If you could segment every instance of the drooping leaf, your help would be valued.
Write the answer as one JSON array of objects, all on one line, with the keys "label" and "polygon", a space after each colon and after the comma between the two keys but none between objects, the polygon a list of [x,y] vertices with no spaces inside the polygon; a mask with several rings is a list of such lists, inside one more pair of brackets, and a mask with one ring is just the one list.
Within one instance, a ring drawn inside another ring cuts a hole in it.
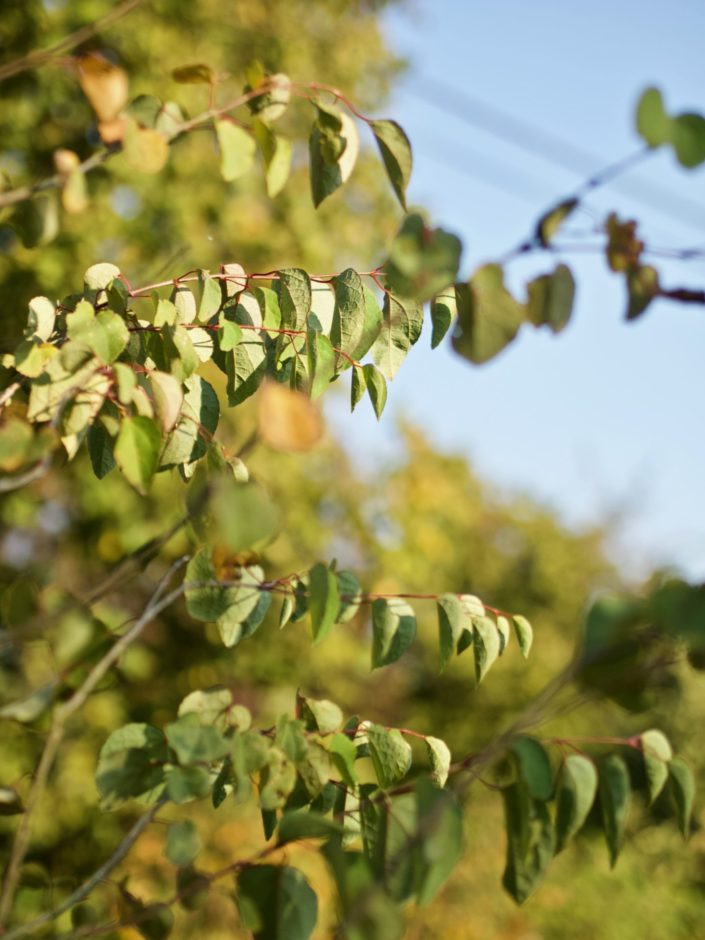
[{"label": "drooping leaf", "polygon": [[641,742],[649,796],[649,802],[652,804],[663,788],[668,778],[668,766],[673,756],[671,745],[665,735],[657,729],[651,729],[641,734],[640,738]]},{"label": "drooping leaf", "polygon": [[697,113],[682,113],[673,119],[671,140],[677,158],[680,164],[687,168],[694,168],[705,162],[705,117]]},{"label": "drooping leaf", "polygon": [[639,265],[627,271],[627,278],[628,300],[626,316],[626,320],[633,320],[640,316],[655,298],[659,296],[660,290],[659,275],[657,270],[652,265]]},{"label": "drooping leaf", "polygon": [[528,285],[527,319],[536,326],[547,325],[554,334],[561,332],[569,322],[572,312],[575,293],[575,283],[570,269],[565,264],[559,264],[552,273],[535,277]]},{"label": "drooping leaf", "polygon": [[310,278],[306,271],[298,267],[280,270],[277,290],[281,312],[281,325],[292,330],[298,330],[305,329],[308,315],[312,304],[312,287]]},{"label": "drooping leaf", "polygon": [[153,421],[145,416],[126,417],[122,422],[114,449],[114,459],[129,482],[141,493],[146,493],[152,480],[158,469],[161,446],[161,433]]},{"label": "drooping leaf", "polygon": [[626,764],[619,755],[610,754],[599,764],[599,790],[604,830],[608,848],[611,867],[615,865],[624,840],[625,829],[631,803],[631,784]]},{"label": "drooping leaf", "polygon": [[370,754],[378,782],[381,788],[385,789],[390,787],[396,782],[404,777],[411,767],[412,757],[411,747],[397,729],[388,730],[382,726],[369,723],[365,728],[368,740]]},{"label": "drooping leaf", "polygon": [[507,852],[503,883],[504,887],[515,901],[521,905],[536,888],[546,871],[554,854],[555,836],[549,811],[545,803],[532,799],[525,784],[520,781],[507,787],[503,791],[507,837]]},{"label": "drooping leaf", "polygon": [[675,803],[679,829],[685,840],[689,836],[695,789],[695,779],[692,771],[686,762],[681,757],[674,757],[668,764],[670,790]]},{"label": "drooping leaf", "polygon": [[567,756],[562,766],[558,781],[556,803],[556,851],[560,852],[571,838],[579,831],[585,821],[594,801],[597,792],[598,778],[594,763],[584,755],[572,754]]},{"label": "drooping leaf", "polygon": [[415,213],[407,216],[392,244],[385,268],[387,284],[394,293],[421,302],[429,300],[456,280],[462,247],[460,240],[454,235],[439,228],[435,229],[429,228],[421,214]]},{"label": "drooping leaf", "polygon": [[663,104],[663,100],[660,90],[654,87],[648,87],[641,95],[636,108],[636,129],[649,147],[658,147],[670,141],[673,133],[672,120],[665,110]]},{"label": "drooping leaf", "polygon": [[309,572],[309,607],[314,643],[319,643],[327,636],[336,620],[340,604],[337,579],[334,572],[322,563],[317,563]]},{"label": "drooping leaf", "polygon": [[374,135],[393,189],[403,209],[406,210],[406,190],[410,179],[412,168],[412,154],[410,142],[400,125],[391,120],[376,120],[369,123]]},{"label": "drooping leaf", "polygon": [[488,616],[473,618],[473,642],[475,662],[476,681],[480,683],[496,660],[499,654],[499,637],[495,624]]},{"label": "drooping leaf", "polygon": [[313,204],[316,208],[348,179],[354,167],[359,150],[359,138],[354,121],[347,115],[330,106],[317,103],[318,118],[312,127],[309,141],[310,179]]},{"label": "drooping leaf", "polygon": [[209,64],[201,63],[189,65],[172,69],[171,76],[175,82],[183,84],[213,84],[215,81],[215,73]]},{"label": "drooping leaf", "polygon": [[134,121],[128,120],[123,142],[123,152],[125,161],[130,168],[139,172],[150,174],[155,174],[161,171],[167,162],[169,154],[169,143],[167,137],[158,130],[151,128],[142,128]]},{"label": "drooping leaf", "polygon": [[352,371],[351,386],[351,411],[353,411],[364,395],[367,389],[367,384],[366,375],[363,367],[355,365]]},{"label": "drooping leaf", "polygon": [[521,652],[524,658],[528,658],[533,641],[533,630],[530,623],[527,618],[522,615],[513,615],[512,620],[517,641]]},{"label": "drooping leaf", "polygon": [[258,425],[259,435],[265,444],[275,450],[285,452],[303,452],[311,450],[322,438],[324,427],[320,413],[309,397],[302,392],[291,390],[281,384],[267,381],[259,392]]},{"label": "drooping leaf", "polygon": [[387,599],[379,598],[372,603],[372,669],[395,662],[412,643],[416,633],[416,620],[414,612],[408,603],[398,598]]},{"label": "drooping leaf", "polygon": [[378,420],[380,419],[387,401],[387,385],[383,374],[373,364],[369,363],[362,367],[365,380],[365,385],[376,416]]},{"label": "drooping leaf", "polygon": [[265,181],[267,193],[270,198],[274,198],[284,187],[289,176],[292,156],[292,146],[289,140],[279,135],[274,134],[267,125],[257,120],[253,127],[254,134],[261,151],[265,166]]},{"label": "drooping leaf", "polygon": [[428,735],[425,739],[425,743],[431,767],[431,778],[438,786],[443,787],[447,780],[451,762],[451,753],[447,745],[443,740]]},{"label": "drooping leaf", "polygon": [[519,773],[526,786],[531,797],[545,802],[552,797],[554,788],[553,773],[548,755],[543,745],[535,738],[528,736],[522,736],[511,744],[511,751],[516,759]]},{"label": "drooping leaf", "polygon": [[309,330],[307,342],[307,357],[310,380],[310,386],[309,393],[312,400],[319,397],[326,391],[336,372],[336,353],[329,338],[320,332]]},{"label": "drooping leaf", "polygon": [[371,349],[372,358],[386,379],[393,379],[411,347],[419,338],[423,322],[423,307],[415,301],[384,294],[383,317],[379,334]]},{"label": "drooping leaf", "polygon": [[344,827],[339,823],[327,817],[315,812],[306,810],[296,810],[284,814],[279,822],[277,836],[278,843],[283,844],[304,839],[326,839],[334,835],[339,835],[344,831]]},{"label": "drooping leaf", "polygon": [[516,300],[505,287],[503,270],[499,265],[489,264],[476,269],[466,289],[463,285],[456,285],[456,295],[458,306],[458,315],[452,338],[454,349],[462,356],[472,362],[480,364],[488,361],[498,354],[513,340],[526,316],[526,308]]},{"label": "drooping leaf", "polygon": [[440,344],[457,315],[457,304],[455,286],[444,289],[432,299],[430,311],[431,315],[432,325],[431,348],[434,349]]},{"label": "drooping leaf", "polygon": [[200,322],[206,323],[217,313],[221,306],[222,302],[222,292],[219,280],[210,276],[209,272],[205,270],[199,270],[198,274],[199,296],[197,318]]},{"label": "drooping leaf", "polygon": [[343,715],[339,707],[335,703],[328,700],[308,698],[297,692],[297,715],[304,720],[307,730],[319,731],[320,733],[325,734],[340,730],[343,724]]},{"label": "drooping leaf", "polygon": [[245,927],[252,932],[255,940],[308,940],[315,928],[317,917],[317,898],[304,876],[298,869],[281,865],[256,865],[242,869],[238,876],[236,897],[241,918]]},{"label": "drooping leaf", "polygon": [[162,793],[165,779],[164,766],[168,758],[166,741],[161,731],[147,724],[134,723],[123,726],[112,733],[105,742],[100,752],[96,773],[96,782],[104,808],[113,808],[130,799],[138,799],[147,803],[156,801]]},{"label": "drooping leaf", "polygon": [[453,594],[443,594],[437,601],[438,628],[439,634],[439,648],[441,664],[441,669],[443,669],[451,657],[456,653],[457,645],[467,620],[464,610],[459,598]]},{"label": "drooping leaf", "polygon": [[366,301],[363,284],[359,274],[349,267],[334,279],[335,305],[330,336],[331,342],[335,347],[350,355],[355,351],[360,341],[365,323],[366,307]]},{"label": "drooping leaf", "polygon": [[212,386],[204,379],[199,376],[190,376],[183,383],[185,390],[179,418],[173,430],[167,439],[160,457],[161,467],[168,467],[193,462],[206,454],[206,440],[210,439],[218,426],[219,416],[219,405],[218,398]]},{"label": "drooping leaf", "polygon": [[224,180],[228,182],[235,180],[248,172],[254,161],[256,146],[254,138],[246,130],[227,119],[215,121],[215,129],[221,156],[221,174]]}]

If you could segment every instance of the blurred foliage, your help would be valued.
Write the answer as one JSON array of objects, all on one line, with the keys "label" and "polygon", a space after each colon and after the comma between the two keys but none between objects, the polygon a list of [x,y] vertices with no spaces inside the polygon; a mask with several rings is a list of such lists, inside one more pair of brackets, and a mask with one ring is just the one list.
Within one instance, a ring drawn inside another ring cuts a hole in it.
[{"label": "blurred foliage", "polygon": [[[251,473],[267,487],[286,517],[282,535],[263,552],[262,565],[272,579],[332,557],[357,571],[368,590],[382,592],[468,592],[500,608],[524,611],[534,624],[538,650],[527,666],[513,647],[497,666],[491,681],[476,689],[470,656],[459,657],[439,676],[434,604],[418,602],[419,638],[401,661],[371,673],[369,623],[364,612],[314,649],[304,621],[277,632],[276,610],[257,634],[235,650],[224,649],[214,628],[192,621],[180,603],[166,610],[125,654],[68,730],[46,804],[36,814],[31,851],[23,870],[16,917],[26,919],[51,906],[53,891],[75,887],[113,850],[135,813],[130,806],[110,815],[98,810],[94,774],[97,752],[109,733],[127,721],[167,725],[185,694],[220,682],[265,725],[293,707],[297,688],[315,697],[332,697],[346,713],[443,737],[456,756],[485,747],[572,657],[584,608],[595,592],[624,586],[605,553],[605,531],[599,527],[575,534],[530,498],[507,498],[476,477],[463,457],[438,452],[413,425],[402,427],[403,450],[393,463],[363,473],[332,439],[309,455],[286,456],[260,446],[246,456]],[[397,224],[377,160],[361,160],[347,188],[314,212],[302,159],[283,193],[269,201],[259,172],[224,185],[213,142],[199,132],[180,140],[160,177],[139,177],[116,161],[88,176],[89,207],[63,219],[60,235],[42,248],[26,249],[0,216],[0,284],[7,312],[0,342],[6,348],[17,340],[28,296],[63,294],[92,263],[108,255],[136,282],[235,260],[251,270],[296,263],[321,271],[376,259]],[[21,702],[24,715],[0,718],[3,740],[0,784],[26,791],[48,727],[50,703],[64,700],[111,638],[142,611],[157,579],[197,540],[192,530],[178,531],[154,558],[134,564],[131,579],[88,609],[85,599],[128,555],[178,522],[184,512],[184,485],[174,471],[158,476],[148,497],[139,496],[115,471],[98,482],[84,454],[26,489],[4,496],[0,505],[0,685],[3,703]],[[489,779],[475,785],[467,805],[467,853],[434,905],[407,911],[407,937],[515,940],[648,940],[698,936],[705,879],[705,843],[699,827],[685,852],[660,797],[651,816],[636,813],[617,873],[610,873],[597,819],[591,816],[583,836],[553,863],[549,882],[520,910],[499,889],[503,858],[501,802]],[[376,112],[399,65],[385,48],[376,14],[385,3],[337,0],[198,1],[155,0],[138,8],[87,47],[110,52],[129,73],[132,91],[179,99],[192,115],[208,106],[204,86],[175,86],[169,72],[188,62],[206,61],[233,74],[237,88],[248,63],[258,57],[268,69],[339,86],[364,110]],[[97,141],[91,112],[72,74],[57,64],[6,81],[2,113],[3,169],[15,187],[52,173],[56,148],[69,148],[85,158]],[[574,687],[540,730],[547,736],[628,735],[658,724],[686,754],[702,780],[705,767],[690,733],[705,713],[697,678],[680,667],[638,715]],[[261,822],[251,809],[227,802],[216,812],[201,803],[166,810],[163,818],[196,821],[205,846],[198,864],[211,871],[261,848]],[[82,0],[68,3],[27,3],[3,12],[0,42],[14,56],[50,43],[105,12],[105,3]],[[120,876],[138,897],[163,900],[173,893],[173,869],[165,857],[166,826],[151,826],[117,874],[90,900],[102,919],[117,912]],[[174,937],[245,937],[226,878],[197,910],[178,910]],[[297,846],[280,852],[312,879],[320,898],[318,937],[328,936],[334,918],[332,884],[319,856]],[[249,404],[223,420],[219,434],[234,453],[247,444],[257,419]],[[0,856],[6,853],[16,823],[0,816]],[[296,108],[291,111],[291,130],[300,130]],[[135,939],[136,931],[123,928],[116,936]],[[67,916],[57,929],[71,930]]]}]

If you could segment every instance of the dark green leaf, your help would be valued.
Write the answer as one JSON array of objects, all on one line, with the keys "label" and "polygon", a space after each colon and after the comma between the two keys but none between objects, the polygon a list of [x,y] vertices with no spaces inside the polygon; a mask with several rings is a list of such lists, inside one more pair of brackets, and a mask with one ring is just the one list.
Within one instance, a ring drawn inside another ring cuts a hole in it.
[{"label": "dark green leaf", "polygon": [[631,785],[628,771],[624,761],[619,755],[609,755],[599,764],[599,790],[604,830],[609,852],[611,866],[614,867],[621,849],[631,802]]},{"label": "dark green leaf", "polygon": [[416,620],[413,609],[404,600],[377,598],[372,605],[372,669],[394,663],[412,643],[416,633]]},{"label": "dark green leaf", "polygon": [[211,67],[207,64],[199,63],[173,69],[171,73],[173,80],[179,83],[190,84],[200,83],[213,84],[215,80],[215,75]]},{"label": "dark green leaf", "polygon": [[385,293],[383,311],[383,318],[380,331],[371,349],[372,358],[384,376],[389,379],[393,379],[413,344],[414,345],[420,336],[423,322],[423,309],[421,304],[412,300],[397,298]]},{"label": "dark green leaf", "polygon": [[369,363],[363,366],[363,370],[366,386],[376,417],[380,419],[387,400],[387,385],[383,374],[373,365]]},{"label": "dark green leaf", "polygon": [[97,478],[101,479],[109,473],[116,465],[113,453],[113,440],[100,422],[92,425],[88,430],[87,440],[90,459],[93,470]]},{"label": "dark green leaf", "polygon": [[556,836],[557,840],[556,851],[560,852],[566,844],[582,827],[593,804],[597,790],[598,780],[596,768],[591,760],[581,755],[571,754],[565,760],[562,766],[558,782],[556,804]]},{"label": "dark green leaf", "polygon": [[528,790],[531,797],[543,801],[547,801],[552,797],[554,788],[553,773],[547,752],[541,743],[535,738],[524,736],[515,741],[511,746],[511,750],[517,761],[518,771]]},{"label": "dark green leaf", "polygon": [[391,247],[388,260],[385,266],[387,283],[393,293],[422,302],[428,300],[455,281],[458,271],[462,246],[460,241],[456,236],[441,229],[432,229],[427,226],[422,216],[417,213],[407,216]]},{"label": "dark green leaf", "polygon": [[433,298],[430,309],[432,324],[431,349],[435,349],[440,344],[457,315],[457,306],[455,286],[445,289]]},{"label": "dark green leaf", "polygon": [[679,829],[683,837],[687,839],[689,835],[695,789],[695,781],[692,770],[681,757],[674,757],[668,765],[670,789],[676,806],[676,811]]},{"label": "dark green leaf", "polygon": [[161,731],[147,724],[127,724],[112,733],[101,748],[96,771],[96,782],[103,807],[111,809],[130,799],[137,799],[148,803],[155,802],[162,793],[165,778],[164,765],[168,758],[167,743]]},{"label": "dark green leaf", "polygon": [[677,159],[682,166],[689,168],[693,168],[705,162],[705,117],[696,113],[683,113],[673,119],[672,128],[672,142]]},{"label": "dark green leaf", "polygon": [[536,238],[542,246],[546,247],[551,243],[561,227],[563,223],[572,213],[579,204],[579,200],[575,198],[570,198],[556,205],[543,215],[537,224],[536,229]]},{"label": "dark green leaf", "polygon": [[456,652],[458,642],[466,624],[467,618],[460,600],[455,594],[444,594],[437,600],[437,605],[439,640],[439,649],[442,670],[449,660]]},{"label": "dark green leaf", "polygon": [[284,814],[279,823],[277,839],[279,844],[305,839],[318,838],[326,838],[343,832],[344,828],[340,823],[314,812],[306,810],[298,810]]},{"label": "dark green leaf", "polygon": [[305,329],[308,315],[311,308],[312,298],[312,291],[310,278],[304,270],[297,268],[292,268],[279,271],[278,292],[281,314],[281,325],[286,328],[297,330]]},{"label": "dark green leaf", "polygon": [[352,268],[348,268],[334,279],[335,303],[330,338],[333,346],[352,356],[360,343],[365,325],[366,309],[366,299],[361,278]]},{"label": "dark green leaf", "polygon": [[367,388],[366,375],[362,366],[355,365],[352,372],[351,387],[351,411],[354,411],[356,406],[362,398]]},{"label": "dark green leaf", "polygon": [[336,620],[340,605],[337,579],[334,572],[322,563],[318,563],[309,572],[309,607],[314,643],[320,642],[327,636]]},{"label": "dark green leaf", "polygon": [[549,811],[544,803],[532,799],[525,784],[520,781],[504,789],[505,820],[507,833],[507,852],[503,883],[505,888],[515,901],[520,904],[526,900],[540,882],[554,854],[555,837]]},{"label": "dark green leaf", "polygon": [[500,644],[497,629],[493,621],[487,616],[473,618],[473,640],[475,663],[476,681],[480,683],[496,660],[499,654]]},{"label": "dark green leaf", "polygon": [[166,726],[166,733],[167,741],[181,764],[208,763],[225,756],[229,750],[229,743],[215,727],[201,724],[199,716],[193,713],[186,713],[176,721]]},{"label": "dark green leaf", "polygon": [[244,926],[253,933],[255,940],[307,940],[315,928],[317,917],[317,898],[302,873],[293,867],[272,865],[255,865],[242,870],[238,876],[237,893],[237,902]]},{"label": "dark green leaf", "polygon": [[391,184],[403,209],[406,210],[406,189],[410,179],[412,168],[412,157],[411,146],[405,132],[395,121],[387,120],[376,120],[369,123],[380,151]]}]

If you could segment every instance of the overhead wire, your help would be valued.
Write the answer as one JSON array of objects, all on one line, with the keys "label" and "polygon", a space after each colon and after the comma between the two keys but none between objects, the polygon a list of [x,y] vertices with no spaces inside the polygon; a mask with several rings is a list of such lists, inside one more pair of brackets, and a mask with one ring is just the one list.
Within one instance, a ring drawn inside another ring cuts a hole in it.
[{"label": "overhead wire", "polygon": [[[424,74],[417,74],[418,83],[404,86],[401,91],[461,121],[573,174],[590,173],[605,161],[600,156],[528,121],[510,114],[449,83]],[[703,231],[705,227],[705,209],[684,198],[674,190],[657,183],[619,178],[611,181],[613,187],[676,222]]]}]

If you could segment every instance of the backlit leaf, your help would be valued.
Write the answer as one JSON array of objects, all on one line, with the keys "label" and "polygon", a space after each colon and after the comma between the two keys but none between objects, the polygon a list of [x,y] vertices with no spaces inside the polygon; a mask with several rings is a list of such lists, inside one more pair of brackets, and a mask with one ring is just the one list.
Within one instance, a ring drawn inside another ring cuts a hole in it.
[{"label": "backlit leaf", "polygon": [[410,143],[404,131],[395,121],[387,120],[370,121],[370,127],[373,132],[379,149],[390,181],[402,208],[406,210],[406,189],[410,179],[412,168],[412,155]]}]

